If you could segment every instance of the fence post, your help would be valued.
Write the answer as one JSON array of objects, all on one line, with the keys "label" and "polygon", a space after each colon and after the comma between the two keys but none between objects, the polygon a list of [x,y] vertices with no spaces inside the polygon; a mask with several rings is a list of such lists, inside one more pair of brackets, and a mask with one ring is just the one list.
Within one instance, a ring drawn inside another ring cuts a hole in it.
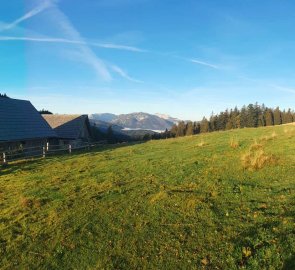
[{"label": "fence post", "polygon": [[3,163],[6,164],[7,164],[7,161],[5,151],[3,154]]},{"label": "fence post", "polygon": [[43,151],[42,156],[44,159],[46,156],[46,150],[44,146],[43,147],[42,151],[43,149],[42,153]]},{"label": "fence post", "polygon": [[70,143],[69,145],[69,151],[70,155],[72,151],[72,147]]}]

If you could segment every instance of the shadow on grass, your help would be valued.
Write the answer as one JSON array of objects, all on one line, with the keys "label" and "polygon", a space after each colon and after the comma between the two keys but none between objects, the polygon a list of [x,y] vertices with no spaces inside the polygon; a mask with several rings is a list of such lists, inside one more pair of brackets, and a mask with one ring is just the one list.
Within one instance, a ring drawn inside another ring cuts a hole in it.
[{"label": "shadow on grass", "polygon": [[[255,256],[262,256],[264,250],[270,249],[273,253],[278,251],[272,250],[273,244],[274,239],[279,239],[279,242],[285,246],[283,247],[284,253],[289,249],[288,244],[284,245],[284,244],[286,236],[285,232],[282,231],[278,232],[274,232],[273,228],[279,227],[280,221],[273,221],[271,222],[266,222],[252,226],[240,234],[238,238],[235,239],[235,243],[240,247],[246,247],[250,248],[251,252],[251,256],[247,257],[243,257],[241,261],[237,262],[240,267],[247,267],[248,261],[251,257]],[[282,269],[284,270],[295,269],[295,257],[293,254],[292,257],[285,259],[284,264]],[[259,263],[265,264],[264,258],[255,258],[260,261]],[[269,262],[270,265],[264,265],[264,267],[270,267],[272,262]]]},{"label": "shadow on grass", "polygon": [[285,261],[283,268],[283,270],[286,270],[295,269],[295,255],[292,256],[292,257]]},{"label": "shadow on grass", "polygon": [[79,150],[73,150],[71,154],[67,153],[67,150],[59,152],[61,153],[48,155],[44,160],[44,158],[26,159],[9,163],[11,164],[0,166],[0,176],[7,175],[14,173],[18,171],[29,171],[34,170],[48,162],[49,162],[58,158],[63,158],[63,160],[69,160],[75,158],[80,155],[90,154],[94,154],[106,151],[139,144],[145,143],[145,141],[141,141],[139,142],[122,143],[107,145],[103,145],[94,147],[89,150],[85,149]]}]

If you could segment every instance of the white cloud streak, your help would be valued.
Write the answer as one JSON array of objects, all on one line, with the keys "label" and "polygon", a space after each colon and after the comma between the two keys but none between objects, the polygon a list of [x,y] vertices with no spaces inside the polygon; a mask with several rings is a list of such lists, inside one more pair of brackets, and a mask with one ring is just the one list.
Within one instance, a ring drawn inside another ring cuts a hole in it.
[{"label": "white cloud streak", "polygon": [[[66,37],[64,38],[36,37],[26,37],[4,36],[0,36],[0,40],[5,41],[27,41],[36,42],[59,43],[64,43],[77,45],[77,49],[76,60],[86,63],[91,66],[99,77],[106,81],[111,81],[112,77],[108,68],[104,61],[97,57],[90,47],[98,47],[108,49],[125,50],[135,52],[144,52],[144,50],[135,47],[115,44],[105,43],[86,42],[72,24],[69,19],[58,7],[55,0],[46,0],[39,6],[38,6],[13,22],[2,26],[0,26],[0,32],[17,27],[20,23],[33,17],[45,10],[49,8],[51,9],[51,16],[54,16],[54,20],[58,23],[61,30]],[[122,77],[130,81],[139,83],[140,81],[132,78],[124,71],[120,68],[112,64],[111,70],[118,74]]]},{"label": "white cloud streak", "polygon": [[205,66],[215,69],[221,69],[219,66],[209,63],[195,59],[189,59],[190,62]]},{"label": "white cloud streak", "polygon": [[138,80],[131,77],[123,70],[119,67],[115,65],[110,65],[110,67],[113,71],[121,76],[121,77],[126,79],[132,82],[139,83],[145,83],[142,81]]},{"label": "white cloud streak", "polygon": [[5,36],[0,36],[0,41],[26,41],[35,42],[54,43],[58,43],[73,44],[89,46],[93,47],[97,47],[107,49],[122,50],[134,52],[146,52],[146,51],[135,47],[122,45],[106,43],[107,44],[101,43],[88,42],[84,40],[73,40],[61,38],[41,37],[25,37]]},{"label": "white cloud streak", "polygon": [[271,87],[277,90],[281,91],[295,94],[295,88],[286,87],[277,85],[270,84],[272,85],[268,85]]},{"label": "white cloud streak", "polygon": [[52,10],[51,14],[54,16],[54,20],[56,21],[63,33],[66,37],[65,40],[75,40],[77,45],[78,50],[81,55],[81,59],[77,59],[86,63],[93,68],[93,69],[99,77],[106,81],[111,81],[112,79],[111,75],[107,68],[105,63],[99,58],[96,55],[87,44],[79,33],[72,24],[66,15],[55,5],[50,9]]},{"label": "white cloud streak", "polygon": [[15,21],[0,28],[0,32],[5,31],[6,31],[15,27],[19,25],[20,23],[29,19],[32,17],[33,17],[47,9],[52,6],[52,2],[47,0],[46,0],[42,2],[42,4],[33,9],[21,17],[15,20]]},{"label": "white cloud streak", "polygon": [[139,52],[147,52],[147,50],[144,50],[136,47],[130,46],[121,45],[108,43],[104,44],[98,43],[89,42],[88,44],[91,46],[95,46],[103,48],[112,49],[124,50],[128,51]]}]

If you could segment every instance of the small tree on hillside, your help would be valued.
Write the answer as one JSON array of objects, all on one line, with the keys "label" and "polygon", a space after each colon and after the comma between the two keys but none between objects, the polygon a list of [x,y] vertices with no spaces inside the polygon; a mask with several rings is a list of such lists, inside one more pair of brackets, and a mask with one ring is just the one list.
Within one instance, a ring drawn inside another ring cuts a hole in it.
[{"label": "small tree on hillside", "polygon": [[48,110],[43,109],[39,111],[40,114],[44,114],[44,115],[48,114],[52,115],[53,113]]},{"label": "small tree on hillside", "polygon": [[200,124],[200,131],[201,133],[205,133],[210,131],[210,128],[209,121],[204,117]]},{"label": "small tree on hillside", "polygon": [[265,114],[265,122],[266,126],[270,126],[274,125],[274,120],[273,113],[271,109],[266,109]]},{"label": "small tree on hillside", "polygon": [[108,128],[107,133],[107,137],[108,143],[114,143],[115,141],[113,131],[111,124]]},{"label": "small tree on hillside", "polygon": [[190,136],[194,134],[194,130],[193,123],[192,122],[188,122],[186,126],[186,134],[184,135],[189,136]]},{"label": "small tree on hillside", "polygon": [[274,121],[274,125],[281,125],[282,123],[282,117],[281,112],[278,106],[274,111],[273,113]]}]

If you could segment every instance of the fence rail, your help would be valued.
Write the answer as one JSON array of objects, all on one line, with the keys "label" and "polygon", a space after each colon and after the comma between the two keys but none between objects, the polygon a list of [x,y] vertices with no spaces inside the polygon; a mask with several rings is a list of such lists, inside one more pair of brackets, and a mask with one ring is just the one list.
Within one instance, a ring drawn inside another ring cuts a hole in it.
[{"label": "fence rail", "polygon": [[73,151],[78,150],[87,149],[89,150],[95,147],[105,145],[107,141],[98,141],[100,142],[85,143],[77,145],[72,144],[58,145],[52,145],[48,143],[46,145],[42,145],[34,147],[29,147],[25,148],[21,147],[18,149],[8,150],[4,152],[0,153],[0,164],[7,164],[11,162],[36,158],[45,158],[48,156],[54,156],[55,154],[59,154],[63,152],[71,154]]}]

